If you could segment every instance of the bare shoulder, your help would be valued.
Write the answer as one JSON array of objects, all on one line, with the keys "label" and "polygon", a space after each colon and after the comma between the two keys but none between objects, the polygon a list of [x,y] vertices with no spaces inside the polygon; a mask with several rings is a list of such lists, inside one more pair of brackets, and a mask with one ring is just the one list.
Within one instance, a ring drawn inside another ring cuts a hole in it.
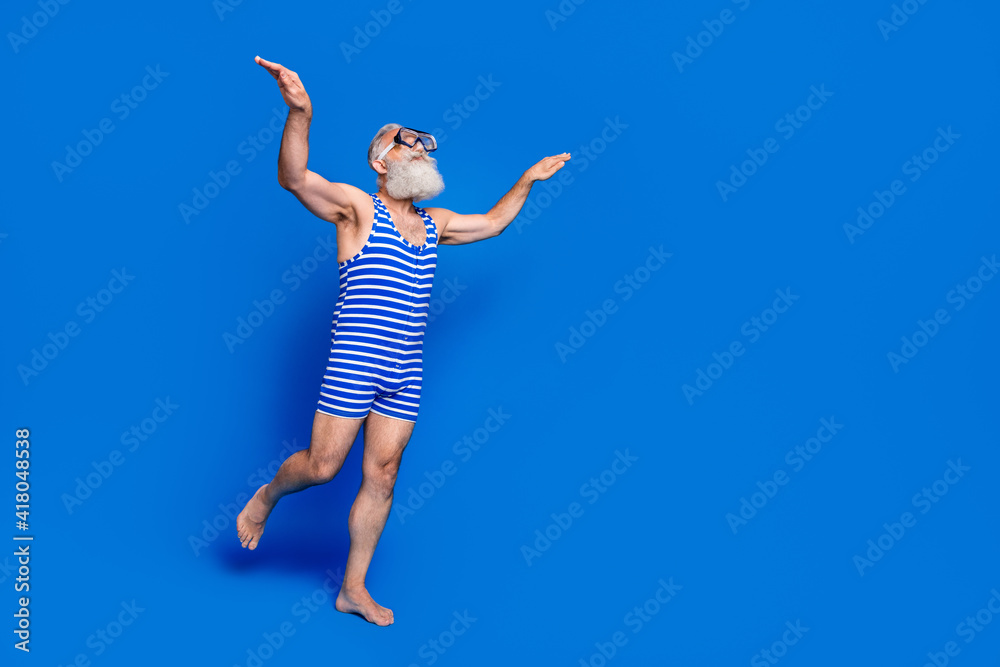
[{"label": "bare shoulder", "polygon": [[486,214],[460,214],[450,210],[441,208],[427,208],[427,212],[435,221],[438,231],[438,243],[444,245],[459,245],[471,243],[493,237],[499,234],[503,230]]},{"label": "bare shoulder", "polygon": [[445,234],[447,225],[448,223],[455,214],[453,211],[444,208],[434,207],[428,207],[423,209],[434,221],[439,237]]},{"label": "bare shoulder", "polygon": [[374,206],[371,196],[363,190],[351,184],[330,182],[330,196],[336,203],[341,221],[354,225],[374,215]]},{"label": "bare shoulder", "polygon": [[354,226],[365,217],[366,213],[374,211],[370,196],[361,189],[346,183],[332,182],[315,172],[307,171],[304,177],[293,185],[287,187],[311,213],[324,220],[342,226]]},{"label": "bare shoulder", "polygon": [[440,207],[428,207],[423,209],[437,221],[444,222],[454,215],[454,212]]}]

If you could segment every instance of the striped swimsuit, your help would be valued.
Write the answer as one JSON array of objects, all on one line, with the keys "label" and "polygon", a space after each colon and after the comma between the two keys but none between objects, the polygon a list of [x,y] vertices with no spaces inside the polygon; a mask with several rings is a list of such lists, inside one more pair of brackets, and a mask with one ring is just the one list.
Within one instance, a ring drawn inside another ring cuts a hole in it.
[{"label": "striped swimsuit", "polygon": [[320,393],[317,410],[326,414],[350,418],[363,418],[371,411],[384,416],[415,422],[418,412],[422,379],[422,344],[428,316],[430,296],[436,266],[437,230],[432,218],[421,207],[413,207],[425,222],[426,241],[417,248],[403,238],[378,195],[370,192],[375,210],[372,229],[366,244],[358,254],[339,265],[339,295],[334,311],[331,349]]}]

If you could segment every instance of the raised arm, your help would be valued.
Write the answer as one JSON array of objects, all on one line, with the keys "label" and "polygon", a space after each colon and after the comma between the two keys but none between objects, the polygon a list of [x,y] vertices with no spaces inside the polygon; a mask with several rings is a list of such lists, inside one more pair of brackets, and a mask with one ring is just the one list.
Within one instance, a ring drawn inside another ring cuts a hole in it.
[{"label": "raised arm", "polygon": [[365,195],[360,189],[347,184],[331,182],[307,168],[308,158],[308,137],[312,114],[311,102],[297,73],[279,64],[267,61],[257,56],[254,60],[267,70],[278,83],[280,91],[289,109],[282,137],[278,161],[278,181],[281,186],[295,195],[308,210],[321,219],[336,223],[355,218],[354,202],[359,201],[359,195]]},{"label": "raised arm", "polygon": [[438,243],[456,245],[470,243],[499,235],[514,220],[524,203],[534,182],[548,179],[560,169],[571,157],[568,152],[558,155],[544,158],[524,173],[510,190],[486,214],[459,214],[444,208],[426,208],[427,213],[434,219],[438,229]]}]

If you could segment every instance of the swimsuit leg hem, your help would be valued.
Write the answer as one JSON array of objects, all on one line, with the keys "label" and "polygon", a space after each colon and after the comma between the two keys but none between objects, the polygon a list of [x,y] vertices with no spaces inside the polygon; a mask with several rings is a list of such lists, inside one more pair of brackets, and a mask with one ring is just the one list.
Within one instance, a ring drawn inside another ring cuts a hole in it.
[{"label": "swimsuit leg hem", "polygon": [[381,416],[393,419],[415,423],[417,419],[411,419],[400,417],[395,416],[383,413],[377,410],[374,407],[369,410]]},{"label": "swimsuit leg hem", "polygon": [[357,416],[351,416],[339,413],[330,408],[324,409],[317,406],[316,411],[326,415],[331,416],[349,419],[363,419],[368,415],[366,414],[359,417]]}]

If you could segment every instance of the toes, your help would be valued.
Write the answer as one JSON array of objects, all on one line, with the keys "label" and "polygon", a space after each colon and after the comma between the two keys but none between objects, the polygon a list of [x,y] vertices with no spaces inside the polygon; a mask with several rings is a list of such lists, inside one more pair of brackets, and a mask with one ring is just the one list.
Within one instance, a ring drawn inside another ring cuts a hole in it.
[{"label": "toes", "polygon": [[384,625],[388,625],[394,622],[393,612],[389,609],[379,606],[377,612],[380,619],[380,624]]}]

